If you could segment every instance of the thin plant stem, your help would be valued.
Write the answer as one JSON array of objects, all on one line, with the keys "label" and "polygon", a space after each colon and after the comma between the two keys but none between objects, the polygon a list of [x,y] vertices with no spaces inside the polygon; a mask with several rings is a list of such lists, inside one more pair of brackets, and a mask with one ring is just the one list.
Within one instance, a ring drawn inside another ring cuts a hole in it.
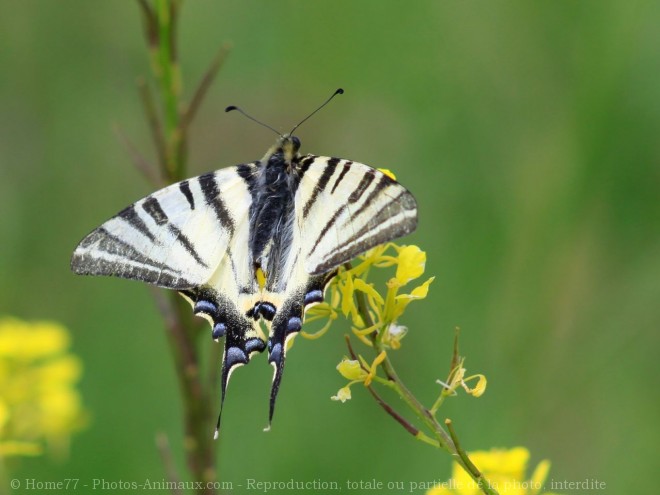
[{"label": "thin plant stem", "polygon": [[[485,495],[498,495],[496,491],[482,474],[475,475],[474,466],[464,451],[462,457],[458,452],[455,442],[455,438],[442,427],[435,417],[416,397],[404,384],[396,372],[389,358],[388,356],[379,364],[388,379],[378,381],[387,386],[397,393],[408,407],[422,422],[432,434],[437,444],[426,441],[425,437],[419,439],[444,450],[451,454],[457,462],[479,486]],[[358,311],[367,327],[374,325],[372,317],[368,310],[365,294],[359,290],[355,292]],[[378,333],[374,331],[370,335],[374,351],[377,355],[386,350],[381,340],[377,338]]]},{"label": "thin plant stem", "polygon": [[156,437],[156,445],[161,457],[164,466],[168,481],[171,483],[171,492],[175,495],[183,495],[183,491],[179,488],[181,479],[177,471],[167,435],[161,431]]}]

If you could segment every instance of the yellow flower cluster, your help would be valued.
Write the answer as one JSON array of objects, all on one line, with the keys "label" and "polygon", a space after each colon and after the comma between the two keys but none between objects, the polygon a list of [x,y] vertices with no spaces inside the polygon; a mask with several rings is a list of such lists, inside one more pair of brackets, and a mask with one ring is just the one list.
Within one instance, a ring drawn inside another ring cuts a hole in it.
[{"label": "yellow flower cluster", "polygon": [[[546,460],[541,461],[534,470],[530,479],[525,478],[530,455],[529,451],[523,447],[517,447],[509,450],[495,449],[488,451],[477,451],[468,453],[469,457],[485,478],[489,480],[491,487],[501,495],[553,495],[548,492],[542,492],[550,467],[550,462]],[[483,492],[458,463],[453,463],[452,478],[444,483],[427,491],[427,495],[477,495]]]},{"label": "yellow flower cluster", "polygon": [[370,365],[360,356],[360,361],[344,358],[337,367],[340,374],[350,381],[346,386],[340,389],[336,395],[331,397],[331,399],[343,402],[351,398],[350,386],[356,383],[362,383],[368,387],[376,376],[377,368],[383,361],[386,357],[386,352],[382,351]]},{"label": "yellow flower cluster", "polygon": [[40,455],[44,444],[59,450],[66,448],[71,433],[81,428],[86,423],[80,396],[75,387],[81,376],[82,367],[79,359],[68,352],[69,344],[69,334],[65,328],[54,322],[38,322],[30,323],[8,317],[0,319],[0,457],[24,455]]},{"label": "yellow flower cluster", "polygon": [[[339,312],[352,321],[354,333],[367,345],[373,345],[368,337],[372,333],[386,346],[393,349],[399,349],[401,339],[405,336],[407,328],[396,323],[411,302],[426,298],[433,276],[407,293],[400,293],[401,289],[424,273],[426,258],[426,253],[416,246],[399,246],[393,243],[388,243],[374,248],[358,258],[358,263],[349,269],[342,267],[330,286],[330,302],[323,303],[311,308],[308,312],[306,321],[312,321],[323,318],[328,318],[326,325],[313,335],[305,334],[308,338],[318,337],[328,329],[332,321],[336,320]],[[372,283],[366,282],[372,267],[384,268],[396,266],[396,275],[387,281],[385,296],[381,295]],[[362,293],[367,301],[368,311],[372,321],[368,323],[363,320],[355,298],[357,292]]]},{"label": "yellow flower cluster", "polygon": [[[374,248],[358,258],[354,266],[341,268],[329,288],[330,293],[329,302],[325,302],[310,308],[306,316],[306,322],[327,318],[325,325],[314,334],[302,333],[308,338],[317,338],[327,331],[333,321],[337,319],[340,313],[352,322],[352,332],[366,345],[373,347],[374,341],[386,348],[395,350],[401,347],[401,341],[407,333],[407,328],[397,322],[411,302],[425,298],[434,277],[430,278],[407,293],[403,292],[404,287],[424,274],[426,259],[426,253],[416,246],[400,246],[393,243],[388,243]],[[351,382],[341,389],[332,399],[344,402],[351,398],[350,385],[361,382],[368,387],[376,376],[376,368],[387,356],[383,350],[370,365],[360,357],[360,361],[345,359],[337,366],[339,372]],[[367,279],[372,268],[388,268],[396,267],[395,275],[386,282],[383,295]]]}]

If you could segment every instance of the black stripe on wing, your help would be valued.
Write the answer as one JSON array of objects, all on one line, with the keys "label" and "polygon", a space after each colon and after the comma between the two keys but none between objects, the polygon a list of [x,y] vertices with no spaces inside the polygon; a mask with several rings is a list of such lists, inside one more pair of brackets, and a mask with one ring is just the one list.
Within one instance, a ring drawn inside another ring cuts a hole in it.
[{"label": "black stripe on wing", "polygon": [[[181,273],[151,258],[140,252],[134,247],[102,227],[97,229],[84,238],[72,257],[71,268],[76,274],[93,275],[108,275],[151,282],[157,285],[163,285],[174,288],[183,288],[192,285],[190,281],[186,280]],[[108,256],[99,256],[97,253]],[[95,253],[92,257],[91,252]]]},{"label": "black stripe on wing", "polygon": [[203,261],[200,256],[193,244],[189,239],[179,228],[172,224],[168,224],[168,228],[177,241],[181,244],[195,261],[200,265],[206,268],[209,268],[208,264]]},{"label": "black stripe on wing", "polygon": [[208,173],[197,178],[201,189],[205,197],[206,202],[213,210],[219,222],[229,233],[229,237],[233,236],[235,228],[233,220],[224,202],[220,196],[219,189],[216,179],[215,173]]},{"label": "black stripe on wing", "polygon": [[120,212],[117,217],[121,218],[128,223],[136,230],[147,237],[151,242],[157,242],[155,237],[143,220],[139,215],[135,209],[135,205],[132,204]]},{"label": "black stripe on wing", "polygon": [[330,179],[334,173],[337,165],[339,163],[339,159],[335,158],[330,158],[327,163],[324,170],[314,188],[312,193],[303,208],[303,219],[306,219],[310,210],[316,201],[319,194],[324,191]]},{"label": "black stripe on wing", "polygon": [[353,190],[348,199],[349,203],[354,203],[358,201],[362,195],[366,190],[374,179],[376,174],[374,170],[370,169],[364,172],[364,174],[361,180],[355,190]]},{"label": "black stripe on wing", "polygon": [[163,210],[157,198],[153,196],[148,196],[141,205],[143,209],[155,222],[159,226],[167,224],[169,220],[167,215]]},{"label": "black stripe on wing", "polygon": [[192,211],[195,209],[195,202],[188,180],[185,180],[179,183],[179,189],[186,199]]},{"label": "black stripe on wing", "polygon": [[343,166],[342,170],[338,177],[335,181],[333,185],[331,190],[331,194],[333,194],[338,186],[346,175],[350,168],[353,162],[351,161],[346,161]]}]

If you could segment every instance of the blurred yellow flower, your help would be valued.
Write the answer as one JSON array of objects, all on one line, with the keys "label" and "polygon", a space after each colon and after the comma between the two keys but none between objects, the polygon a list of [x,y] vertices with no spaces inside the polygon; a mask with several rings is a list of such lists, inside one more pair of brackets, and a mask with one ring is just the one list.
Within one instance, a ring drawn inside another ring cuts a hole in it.
[{"label": "blurred yellow flower", "polygon": [[[477,451],[468,453],[469,457],[495,490],[501,495],[552,495],[548,492],[542,492],[544,483],[549,472],[550,464],[548,460],[541,461],[534,471],[530,479],[526,479],[526,474],[530,453],[525,447],[516,447],[509,450],[499,449],[493,449],[489,451]],[[458,463],[453,463],[452,478],[441,486],[427,490],[426,495],[478,495],[482,492],[477,485]]]},{"label": "blurred yellow flower", "polygon": [[82,367],[80,360],[68,352],[70,340],[67,330],[55,322],[26,322],[13,318],[0,318],[0,457],[38,455],[42,452],[44,444],[61,451],[66,448],[70,435],[85,424],[85,416],[81,404],[81,399],[76,387],[81,375]]}]

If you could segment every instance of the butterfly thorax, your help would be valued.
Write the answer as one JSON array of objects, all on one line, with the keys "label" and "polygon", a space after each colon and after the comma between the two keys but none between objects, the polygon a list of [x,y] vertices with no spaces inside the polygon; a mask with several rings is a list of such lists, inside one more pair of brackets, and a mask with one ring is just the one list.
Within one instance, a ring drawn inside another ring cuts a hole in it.
[{"label": "butterfly thorax", "polygon": [[290,230],[290,223],[294,216],[294,199],[297,186],[297,179],[292,171],[299,157],[298,150],[301,142],[294,136],[282,136],[259,163],[253,191],[253,202],[250,208],[250,223],[249,248],[254,267],[263,269],[271,283],[277,276],[277,267],[282,265],[278,262],[286,257],[289,244],[285,238]]}]

